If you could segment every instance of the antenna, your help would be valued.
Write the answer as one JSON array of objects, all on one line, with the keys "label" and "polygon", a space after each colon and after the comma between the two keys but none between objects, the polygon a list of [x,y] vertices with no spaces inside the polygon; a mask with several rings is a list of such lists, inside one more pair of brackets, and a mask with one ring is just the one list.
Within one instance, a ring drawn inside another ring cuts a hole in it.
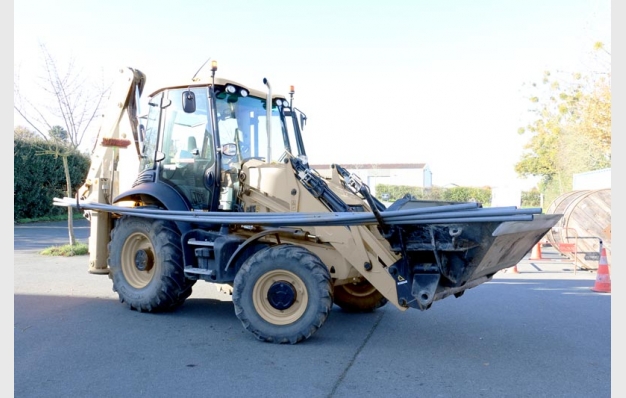
[{"label": "antenna", "polygon": [[196,77],[198,74],[202,69],[209,61],[211,58],[210,56],[201,66],[198,70],[193,76],[191,80],[194,81],[196,81]]}]

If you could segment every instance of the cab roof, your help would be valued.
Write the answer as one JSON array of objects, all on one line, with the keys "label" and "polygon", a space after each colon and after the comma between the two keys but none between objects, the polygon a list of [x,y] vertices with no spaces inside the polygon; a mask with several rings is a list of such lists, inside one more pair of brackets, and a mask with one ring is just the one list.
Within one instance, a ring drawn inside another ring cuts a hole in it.
[{"label": "cab roof", "polygon": [[[219,85],[223,85],[232,84],[232,85],[244,88],[249,91],[249,95],[257,97],[264,98],[267,96],[267,91],[256,89],[229,79],[220,77],[210,78],[205,78],[198,77],[192,80],[190,79],[186,82],[183,81],[179,82],[175,82],[171,85],[164,85],[150,93],[149,98],[164,90],[184,88],[201,87],[207,87],[213,84],[213,79],[216,86]],[[272,93],[272,99],[286,99],[285,95]]]}]

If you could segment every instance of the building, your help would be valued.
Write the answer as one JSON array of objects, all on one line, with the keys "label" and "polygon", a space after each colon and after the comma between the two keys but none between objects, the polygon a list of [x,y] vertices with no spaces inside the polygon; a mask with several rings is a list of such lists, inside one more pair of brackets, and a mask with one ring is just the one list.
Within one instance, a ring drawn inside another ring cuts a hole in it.
[{"label": "building", "polygon": [[[356,174],[365,184],[369,186],[372,195],[376,196],[376,185],[380,184],[393,185],[402,185],[426,188],[432,188],[432,173],[429,166],[424,163],[410,163],[406,164],[390,163],[381,163],[377,164],[339,164],[350,172]],[[310,167],[324,174],[330,171],[331,164],[321,164],[319,165],[310,165]]]},{"label": "building", "polygon": [[574,174],[573,177],[573,190],[590,190],[611,188],[611,168],[604,168],[606,169],[601,169],[582,173]]}]

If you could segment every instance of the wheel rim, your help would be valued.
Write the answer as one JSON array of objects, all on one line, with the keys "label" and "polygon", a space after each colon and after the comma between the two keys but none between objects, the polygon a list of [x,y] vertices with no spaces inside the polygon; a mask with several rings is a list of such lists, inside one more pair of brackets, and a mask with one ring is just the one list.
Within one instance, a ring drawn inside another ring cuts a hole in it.
[{"label": "wheel rim", "polygon": [[341,286],[344,290],[352,296],[359,297],[365,297],[369,296],[375,292],[376,288],[368,282],[357,282],[355,283],[349,283]]},{"label": "wheel rim", "polygon": [[121,255],[121,266],[122,272],[128,283],[134,288],[139,289],[146,287],[153,278],[155,269],[155,263],[154,248],[149,238],[144,233],[136,233],[129,236],[124,244]]},{"label": "wheel rim", "polygon": [[283,270],[274,270],[263,275],[256,283],[253,290],[253,300],[256,311],[265,321],[277,325],[284,325],[292,323],[299,319],[304,313],[307,307],[308,301],[308,295],[306,287],[304,283],[298,276],[291,272]]}]

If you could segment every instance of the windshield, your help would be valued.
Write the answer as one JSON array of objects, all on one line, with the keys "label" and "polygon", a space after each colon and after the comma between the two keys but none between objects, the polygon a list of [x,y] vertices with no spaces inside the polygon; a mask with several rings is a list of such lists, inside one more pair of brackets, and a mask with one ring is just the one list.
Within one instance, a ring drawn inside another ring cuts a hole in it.
[{"label": "windshield", "polygon": [[[254,158],[260,158],[269,162],[279,161],[289,147],[279,115],[278,107],[274,104],[271,110],[271,130],[269,138],[267,132],[267,122],[266,99],[249,96],[243,96],[236,94],[228,94],[224,91],[216,93],[216,102],[217,124],[219,135],[220,146],[227,144],[235,144],[239,150],[239,154],[233,156],[241,156],[241,159]],[[225,160],[229,160],[228,156],[224,156]]]}]

